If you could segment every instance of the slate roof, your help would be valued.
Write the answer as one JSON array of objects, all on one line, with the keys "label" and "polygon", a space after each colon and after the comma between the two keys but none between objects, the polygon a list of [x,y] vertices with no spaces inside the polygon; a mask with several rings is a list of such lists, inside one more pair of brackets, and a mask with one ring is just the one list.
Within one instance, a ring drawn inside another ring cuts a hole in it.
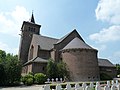
[{"label": "slate roof", "polygon": [[57,39],[48,37],[40,35],[33,34],[32,44],[37,45],[39,45],[41,49],[46,50],[51,50],[52,49],[54,44],[59,40]]},{"label": "slate roof", "polygon": [[[56,44],[59,44],[60,43],[72,33],[74,32],[78,33],[75,28],[73,31],[67,34],[60,39],[58,40]],[[83,42],[84,42],[84,41],[79,34],[78,34]]]},{"label": "slate roof", "polygon": [[67,37],[69,37],[67,36],[71,33],[69,33],[67,34],[58,40],[56,44],[60,43],[61,42]]},{"label": "slate roof", "polygon": [[76,49],[80,48],[89,49],[94,49],[88,45],[80,39],[77,37],[75,38],[64,47],[63,50],[68,49]]},{"label": "slate roof", "polygon": [[98,62],[99,67],[100,66],[109,67],[115,67],[114,64],[112,64],[109,60],[105,59],[100,59],[99,57]]},{"label": "slate roof", "polygon": [[44,59],[43,59],[39,57],[36,57],[32,59],[25,63],[24,65],[35,62],[46,63],[49,61]]}]

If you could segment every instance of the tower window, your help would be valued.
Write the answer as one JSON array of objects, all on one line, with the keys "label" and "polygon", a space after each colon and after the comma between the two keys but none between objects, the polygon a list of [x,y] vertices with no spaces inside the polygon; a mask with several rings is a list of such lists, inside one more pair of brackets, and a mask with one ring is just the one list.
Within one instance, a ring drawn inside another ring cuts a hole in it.
[{"label": "tower window", "polygon": [[33,28],[33,32],[35,32],[35,28]]},{"label": "tower window", "polygon": [[42,70],[44,71],[45,69],[43,66]]},{"label": "tower window", "polygon": [[33,31],[33,28],[31,28],[31,31]]},{"label": "tower window", "polygon": [[28,30],[34,32],[35,32],[35,28],[31,27],[28,27]]},{"label": "tower window", "polygon": [[29,26],[29,30],[30,32],[30,28]]}]

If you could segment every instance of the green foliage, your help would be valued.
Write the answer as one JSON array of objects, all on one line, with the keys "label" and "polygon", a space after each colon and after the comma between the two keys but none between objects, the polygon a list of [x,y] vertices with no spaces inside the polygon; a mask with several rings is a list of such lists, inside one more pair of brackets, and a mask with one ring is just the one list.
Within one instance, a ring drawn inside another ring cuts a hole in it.
[{"label": "green foliage", "polygon": [[1,50],[0,51],[0,62],[6,61],[5,60],[6,56],[6,52]]},{"label": "green foliage", "polygon": [[19,61],[18,62],[18,58],[17,55],[6,54],[5,51],[0,50],[0,85],[6,85],[4,86],[9,85],[14,85],[19,84],[21,76],[21,67],[22,67]]},{"label": "green foliage", "polygon": [[27,74],[34,75],[33,72],[30,72]]},{"label": "green foliage", "polygon": [[28,85],[32,85],[33,83],[33,78],[29,78],[27,79],[25,84]]},{"label": "green foliage", "polygon": [[62,62],[57,63],[51,59],[50,59],[47,65],[47,76],[50,78],[55,78],[53,79],[58,78],[63,78],[67,76],[68,78],[69,76],[68,72],[66,68],[66,64]]},{"label": "green foliage", "polygon": [[[44,84],[46,80],[47,79],[45,74],[41,73],[36,73],[34,76],[33,73],[28,73],[30,74],[26,74],[25,76],[22,76],[21,81],[22,81],[24,85],[31,85],[35,83],[40,84]],[[35,81],[34,82],[34,80],[35,80]]]},{"label": "green foliage", "polygon": [[6,66],[7,79],[9,84],[14,84],[14,82],[18,81],[19,83],[21,76],[21,66],[19,60],[18,62],[16,57],[12,57],[14,58],[11,58],[11,61],[9,58],[9,61]]},{"label": "green foliage", "polygon": [[100,80],[112,80],[112,77],[105,73],[101,73],[100,76]]},{"label": "green foliage", "polygon": [[6,76],[5,72],[4,65],[0,63],[0,85],[4,85],[5,81],[5,74]]},{"label": "green foliage", "polygon": [[48,81],[46,79],[46,75],[42,73],[36,73],[34,76],[35,82],[39,84],[44,84],[46,82],[44,81]]},{"label": "green foliage", "polygon": [[66,77],[64,76],[69,76],[68,73],[67,69],[66,68],[66,64],[62,62],[59,62],[57,65],[58,70],[58,74],[59,76],[57,77],[62,78]]},{"label": "green foliage", "polygon": [[118,76],[120,73],[120,64],[116,64],[117,74]]},{"label": "green foliage", "polygon": [[23,75],[21,81],[26,85],[32,85],[34,83],[34,79],[33,75],[29,74],[28,74],[24,76]]},{"label": "green foliage", "polygon": [[47,76],[50,78],[57,78],[58,76],[57,62],[56,64],[51,58],[48,62],[47,67]]}]

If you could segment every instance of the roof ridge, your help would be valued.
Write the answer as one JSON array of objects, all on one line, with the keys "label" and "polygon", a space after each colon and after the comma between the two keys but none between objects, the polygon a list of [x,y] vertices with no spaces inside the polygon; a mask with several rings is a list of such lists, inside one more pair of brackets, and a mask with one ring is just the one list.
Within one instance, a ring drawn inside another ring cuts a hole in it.
[{"label": "roof ridge", "polygon": [[56,44],[60,43],[61,42],[68,37],[71,33],[76,32],[77,32],[83,42],[84,42],[84,41],[75,28],[74,30],[65,35],[61,38],[60,38]]},{"label": "roof ridge", "polygon": [[59,39],[47,36],[41,35],[43,37],[52,39],[59,40]]},{"label": "roof ridge", "polygon": [[[47,36],[41,35],[41,34],[37,36],[40,36],[46,38],[54,39],[55,40],[59,40],[59,39]],[[37,34],[32,34],[35,35]]]}]

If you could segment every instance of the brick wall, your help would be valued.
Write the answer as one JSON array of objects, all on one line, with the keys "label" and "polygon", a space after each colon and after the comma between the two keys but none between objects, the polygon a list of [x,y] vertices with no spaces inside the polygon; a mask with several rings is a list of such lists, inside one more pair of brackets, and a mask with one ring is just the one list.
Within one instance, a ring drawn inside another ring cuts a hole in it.
[{"label": "brick wall", "polygon": [[98,62],[97,55],[97,51],[93,50],[81,49],[75,49],[71,50],[67,50],[62,52],[63,63],[64,62],[67,64],[69,72],[70,72],[70,77],[72,81],[86,81],[99,80],[99,71]]}]

